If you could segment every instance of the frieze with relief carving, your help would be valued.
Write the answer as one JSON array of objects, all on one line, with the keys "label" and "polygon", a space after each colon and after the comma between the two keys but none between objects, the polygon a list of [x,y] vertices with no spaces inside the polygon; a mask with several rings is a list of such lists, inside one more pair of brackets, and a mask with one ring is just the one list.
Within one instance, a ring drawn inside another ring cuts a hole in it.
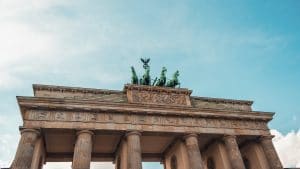
[{"label": "frieze with relief carving", "polygon": [[138,85],[126,85],[125,88],[128,100],[131,103],[154,104],[162,105],[179,106],[191,106],[190,97],[191,91],[190,91],[186,89],[174,89],[163,87],[144,86]]},{"label": "frieze with relief carving", "polygon": [[34,121],[48,121],[81,122],[103,123],[112,124],[123,124],[144,125],[163,126],[186,127],[216,128],[241,129],[268,130],[267,124],[265,121],[251,120],[242,120],[210,118],[196,117],[182,116],[156,115],[132,114],[117,113],[99,112],[82,112],[60,111],[55,111],[33,110],[28,110],[26,113],[25,120]]},{"label": "frieze with relief carving", "polygon": [[181,105],[187,105],[186,96],[181,94],[176,94],[158,93],[150,93],[142,91],[142,92],[133,91],[132,94],[132,102],[141,103],[147,103],[158,104],[162,104]]}]

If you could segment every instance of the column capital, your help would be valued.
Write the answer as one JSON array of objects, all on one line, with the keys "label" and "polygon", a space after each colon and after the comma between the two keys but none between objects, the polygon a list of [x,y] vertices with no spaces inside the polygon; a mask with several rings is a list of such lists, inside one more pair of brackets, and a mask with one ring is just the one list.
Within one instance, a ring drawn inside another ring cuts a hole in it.
[{"label": "column capital", "polygon": [[40,131],[37,129],[20,127],[21,139],[20,137],[19,143],[15,157],[12,164],[10,168],[17,169],[29,169],[31,168],[34,152],[35,147],[37,140],[38,139],[40,135]]},{"label": "column capital", "polygon": [[236,139],[236,135],[225,135],[224,134],[223,139]]},{"label": "column capital", "polygon": [[40,129],[31,128],[19,127],[19,130],[21,134],[28,132],[36,133],[39,137],[40,133]]},{"label": "column capital", "polygon": [[77,136],[83,133],[87,133],[91,135],[95,135],[94,134],[92,131],[85,129],[84,130],[80,130],[76,132],[76,134]]},{"label": "column capital", "polygon": [[126,135],[124,136],[127,137],[131,135],[136,135],[141,136],[141,132],[139,131],[127,131]]},{"label": "column capital", "polygon": [[186,139],[190,137],[194,137],[198,138],[198,134],[194,133],[187,133],[189,134],[185,134],[183,137],[183,139]]}]

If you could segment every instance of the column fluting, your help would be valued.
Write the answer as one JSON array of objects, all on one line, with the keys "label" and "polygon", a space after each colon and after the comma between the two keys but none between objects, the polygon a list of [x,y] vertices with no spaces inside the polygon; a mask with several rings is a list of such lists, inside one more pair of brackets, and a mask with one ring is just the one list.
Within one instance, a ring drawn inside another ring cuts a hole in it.
[{"label": "column fluting", "polygon": [[92,140],[93,132],[88,130],[77,131],[77,139],[75,145],[73,158],[72,167],[74,169],[89,169],[90,167],[91,158],[92,148]]},{"label": "column fluting", "polygon": [[142,169],[142,165],[141,150],[141,146],[140,141],[141,133],[137,131],[131,131],[126,134],[127,142],[127,147],[128,145],[127,151],[128,165],[128,169]]},{"label": "column fluting", "polygon": [[245,169],[244,163],[242,157],[236,140],[236,136],[232,135],[227,135],[223,138],[225,145],[232,169]]},{"label": "column fluting", "polygon": [[272,141],[273,136],[272,135],[268,135],[266,136],[261,136],[259,139],[261,145],[267,159],[268,163],[270,167],[270,168],[275,169],[283,169],[283,167],[277,154]]},{"label": "column fluting", "polygon": [[21,134],[21,138],[20,139],[15,157],[13,162],[11,166],[11,169],[30,169],[33,156],[33,155],[35,144],[40,134],[40,131],[36,129],[22,128],[20,130]]},{"label": "column fluting", "polygon": [[198,143],[198,135],[196,134],[189,134],[185,136],[184,135],[185,145],[187,150],[189,162],[189,165],[191,169],[203,169],[203,166],[202,159]]}]

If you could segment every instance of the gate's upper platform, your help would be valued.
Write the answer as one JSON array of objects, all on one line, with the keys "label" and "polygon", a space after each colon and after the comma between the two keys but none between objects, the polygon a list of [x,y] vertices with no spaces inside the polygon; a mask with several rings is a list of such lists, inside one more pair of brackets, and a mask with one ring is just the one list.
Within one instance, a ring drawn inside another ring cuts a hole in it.
[{"label": "gate's upper platform", "polygon": [[190,96],[193,91],[183,88],[175,88],[161,87],[138,85],[125,85],[123,91],[113,90],[98,89],[88,88],[72,87],[58,86],[48,85],[34,84],[33,87],[35,97],[52,98],[59,98],[81,100],[89,100],[105,102],[120,103],[154,104],[156,105],[179,106],[184,106],[205,109],[215,109],[237,111],[252,111],[251,106],[253,102],[245,100],[237,100],[217,98],[202,97],[194,96]]}]

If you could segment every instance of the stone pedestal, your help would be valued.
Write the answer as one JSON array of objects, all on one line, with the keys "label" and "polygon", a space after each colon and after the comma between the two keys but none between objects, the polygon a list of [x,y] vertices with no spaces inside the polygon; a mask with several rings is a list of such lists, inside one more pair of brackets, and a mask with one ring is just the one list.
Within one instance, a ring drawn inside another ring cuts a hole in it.
[{"label": "stone pedestal", "polygon": [[186,148],[189,160],[189,163],[190,169],[203,169],[203,165],[201,156],[198,144],[198,136],[195,134],[189,134],[184,137]]},{"label": "stone pedestal", "polygon": [[227,135],[223,138],[226,148],[229,158],[229,159],[232,169],[245,169],[245,168],[242,157],[241,158],[241,153],[240,153],[238,145],[236,141],[236,136],[231,135]]},{"label": "stone pedestal", "polygon": [[273,144],[272,141],[273,136],[269,135],[268,136],[264,136],[260,137],[260,143],[264,152],[270,167],[270,168],[275,169],[283,169],[283,167],[277,154]]},{"label": "stone pedestal", "polygon": [[92,132],[88,130],[83,130],[78,132],[77,133],[77,138],[74,150],[74,153],[72,167],[74,169],[89,169],[90,167],[91,158],[92,146],[92,140],[93,132]]},{"label": "stone pedestal", "polygon": [[22,128],[21,131],[21,136],[17,150],[14,160],[12,164],[11,169],[30,169],[31,167],[31,166],[33,155],[35,144],[40,134],[39,130],[33,129]]},{"label": "stone pedestal", "polygon": [[127,140],[127,151],[128,169],[142,169],[142,164],[141,151],[140,136],[141,136],[140,132],[134,131],[132,131],[126,134]]}]

